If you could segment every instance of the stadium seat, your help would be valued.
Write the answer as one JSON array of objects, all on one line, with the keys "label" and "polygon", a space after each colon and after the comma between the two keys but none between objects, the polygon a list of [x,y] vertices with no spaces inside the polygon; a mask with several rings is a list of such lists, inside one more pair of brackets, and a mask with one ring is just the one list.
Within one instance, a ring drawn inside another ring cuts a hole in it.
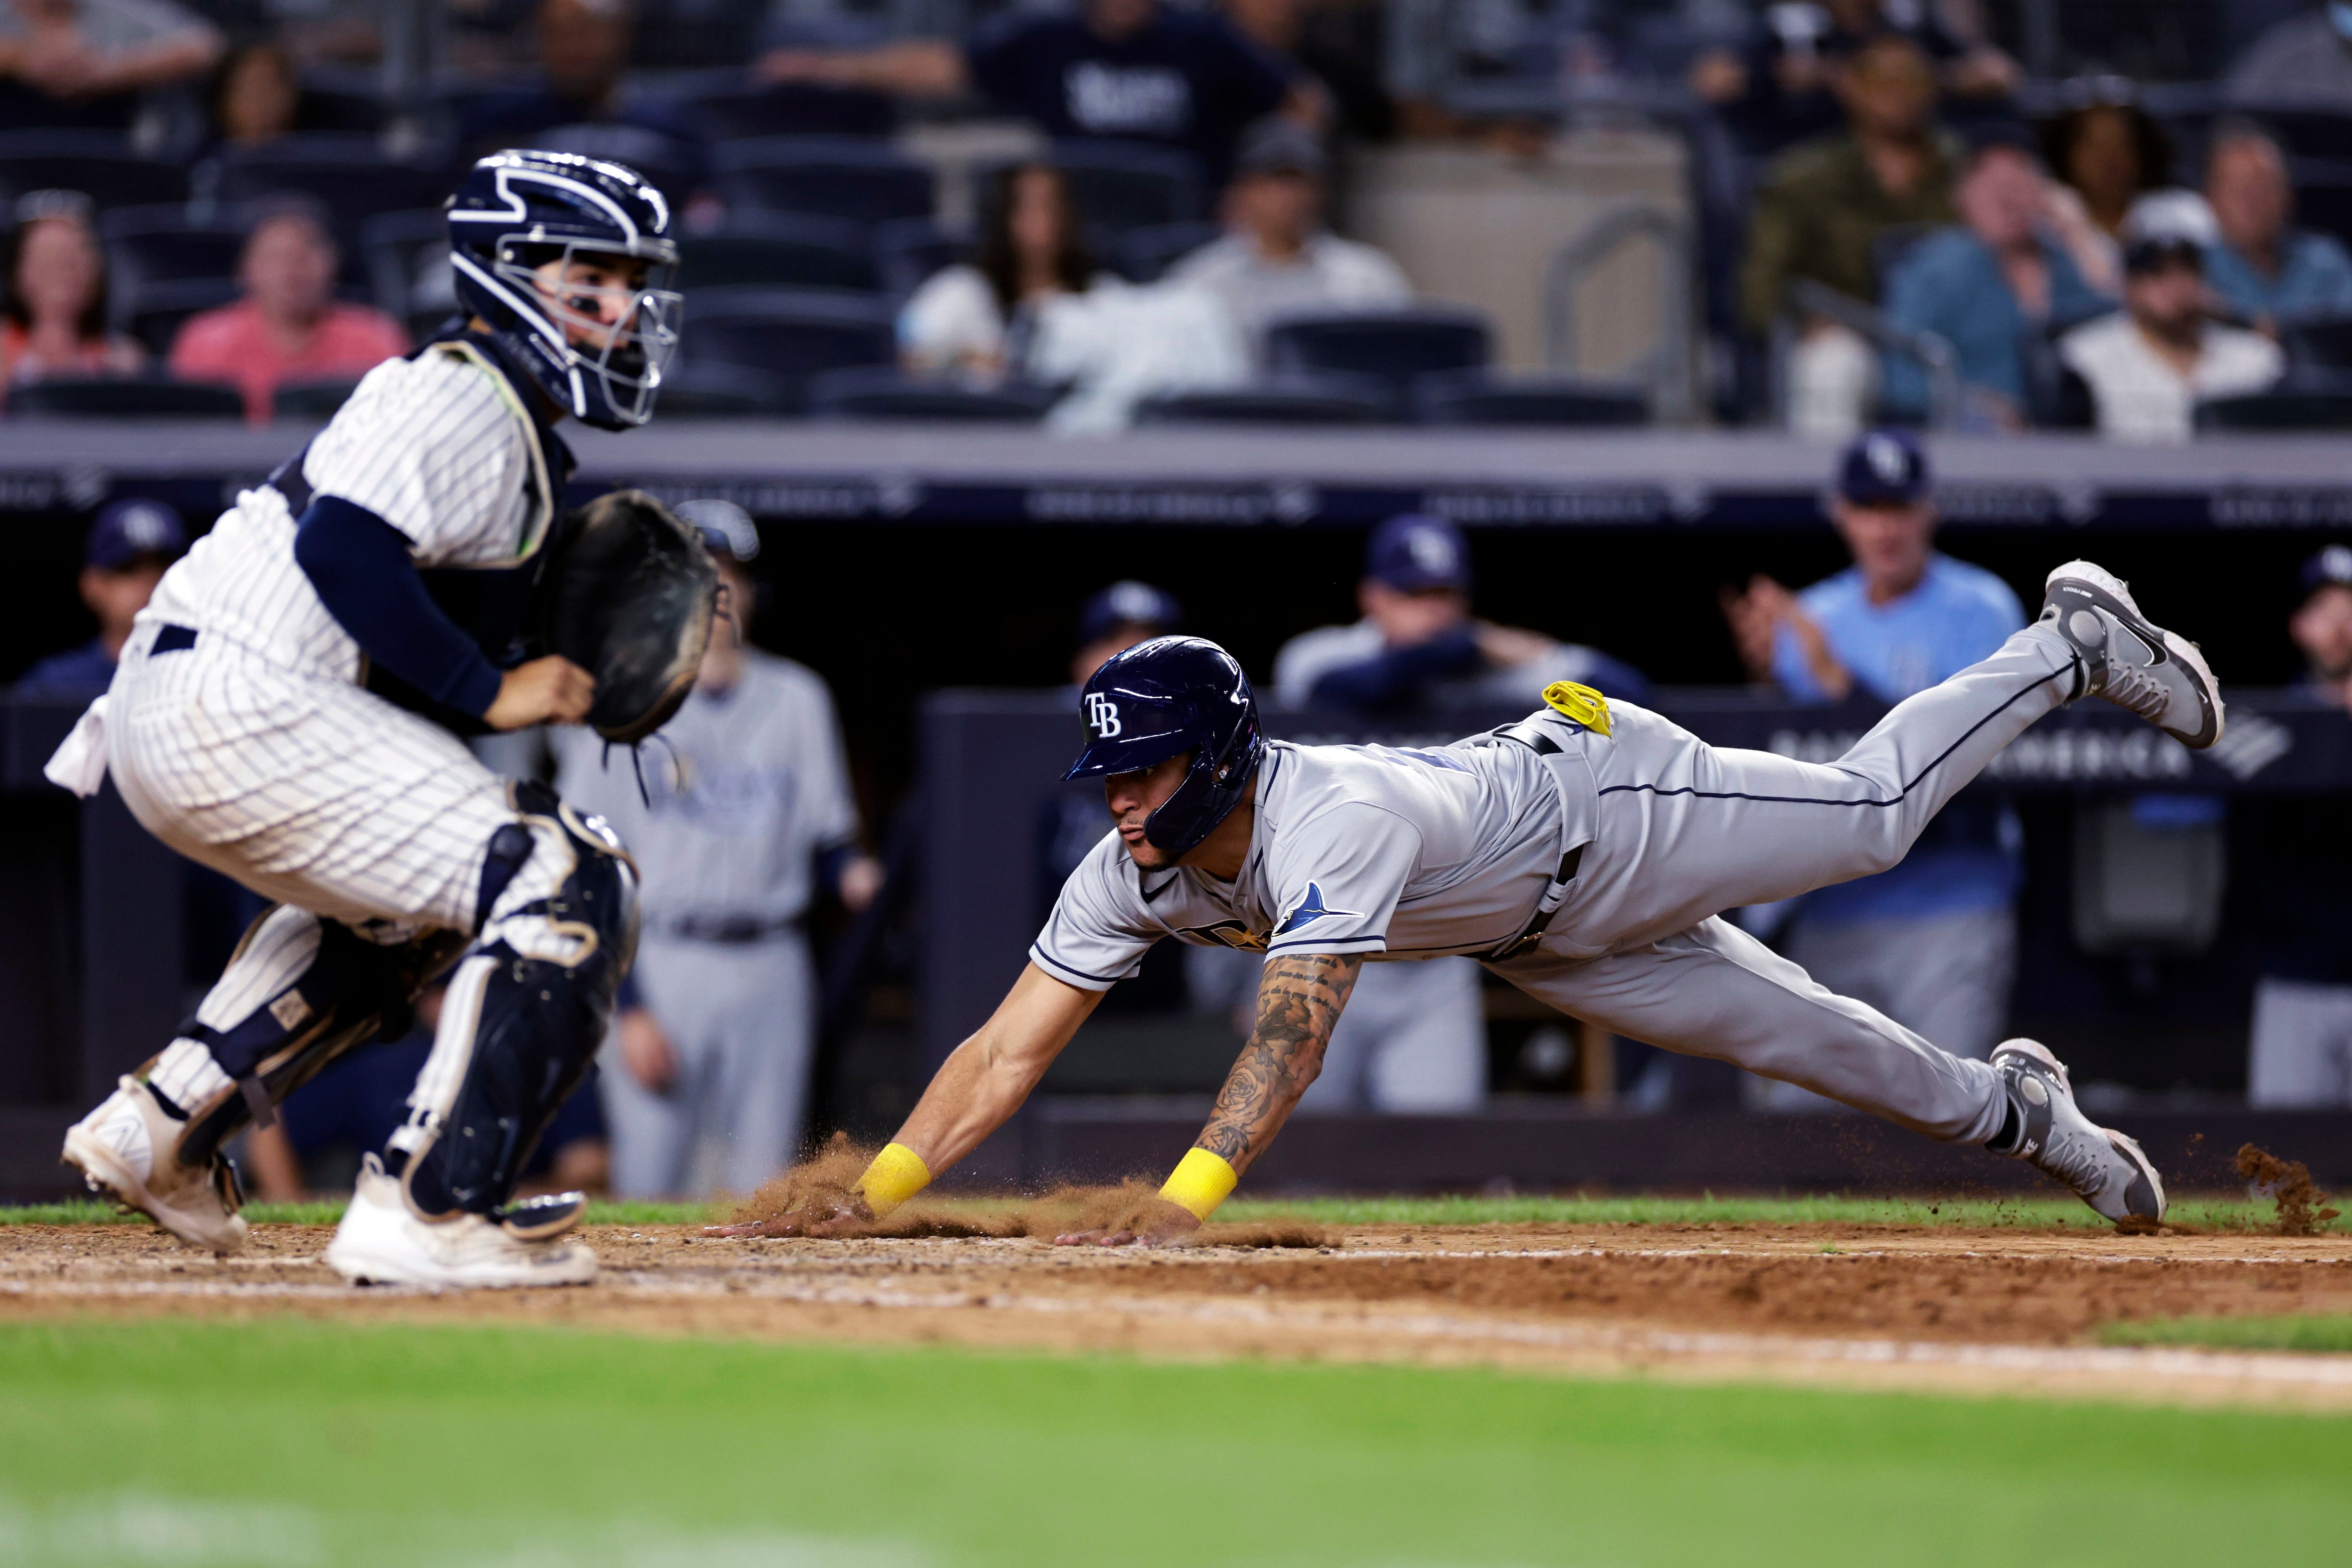
[{"label": "stadium seat", "polygon": [[205,278],[160,282],[142,287],[123,315],[123,326],[159,361],[168,357],[174,338],[184,323],[195,314],[230,303],[241,295],[241,286],[233,279]]},{"label": "stadium seat", "polygon": [[2315,318],[2284,325],[2279,332],[2290,366],[2299,369],[2352,370],[2352,317]]},{"label": "stadium seat", "polygon": [[347,252],[359,244],[364,220],[383,214],[438,207],[451,191],[454,178],[445,170],[385,159],[372,137],[318,133],[291,135],[260,147],[228,152],[206,168],[213,197],[223,204],[242,204],[275,195],[293,192],[315,198],[328,209]]},{"label": "stadium seat", "polygon": [[801,216],[750,213],[734,216],[717,232],[686,237],[681,246],[681,281],[695,289],[748,285],[874,292],[880,287],[877,270],[862,228],[847,220]]},{"label": "stadium seat", "polygon": [[713,155],[714,182],[722,198],[732,207],[843,218],[868,226],[932,215],[936,184],[931,171],[879,140],[827,136],[775,136],[722,143]]},{"label": "stadium seat", "polygon": [[1198,220],[1134,228],[1116,237],[1111,260],[1123,276],[1137,283],[1157,282],[1176,261],[1222,237],[1221,226]]},{"label": "stadium seat", "polygon": [[2295,218],[2298,226],[2329,235],[2342,243],[2352,244],[2352,161],[2296,159],[2291,161],[2292,178],[2295,195]]},{"label": "stadium seat", "polygon": [[534,134],[531,143],[538,148],[619,163],[635,170],[666,196],[674,209],[681,207],[700,187],[705,178],[701,151],[659,132],[638,125],[606,122],[587,122],[557,127]]},{"label": "stadium seat", "polygon": [[2095,408],[2087,383],[2059,356],[2058,341],[2089,318],[2027,328],[2021,335],[2020,351],[2025,394],[2024,415],[2033,428],[2062,430],[2087,430],[2095,427]]},{"label": "stadium seat", "polygon": [[11,419],[173,417],[242,420],[246,413],[243,395],[234,387],[160,378],[51,378],[10,388],[6,411]]},{"label": "stadium seat", "polygon": [[297,132],[381,134],[393,112],[393,103],[385,93],[379,70],[373,67],[313,67],[300,74],[295,127]]},{"label": "stadium seat", "polygon": [[1231,424],[1282,426],[1366,425],[1393,419],[1396,405],[1389,384],[1374,377],[1295,372],[1272,375],[1257,383],[1238,388],[1170,394],[1146,400],[1136,409],[1135,423],[1139,426]]},{"label": "stadium seat", "polygon": [[[1076,214],[1085,226],[1114,237],[1134,229],[1200,220],[1205,212],[1199,163],[1183,153],[1113,140],[1068,140],[1055,142],[1046,157],[1065,176]],[[992,190],[1001,164],[981,171],[982,190]]]},{"label": "stadium seat", "polygon": [[156,285],[200,279],[223,279],[236,276],[246,237],[243,226],[225,222],[189,221],[183,205],[122,208],[101,215],[98,226],[110,273],[111,309],[117,326],[126,323],[141,294]]},{"label": "stadium seat", "polygon": [[1585,378],[1502,379],[1483,371],[1439,372],[1416,378],[1412,386],[1412,407],[1419,422],[1440,426],[1633,426],[1646,425],[1650,417],[1648,396],[1641,387]]},{"label": "stadium seat", "polygon": [[275,419],[323,422],[331,418],[356,389],[357,378],[338,379],[285,384],[275,389],[272,410]]},{"label": "stadium seat", "polygon": [[2352,430],[2352,375],[2323,372],[2291,374],[2267,392],[2201,401],[2195,409],[2195,428],[2200,432],[2274,432]]},{"label": "stadium seat", "polygon": [[795,413],[801,405],[797,390],[776,378],[741,366],[719,363],[677,365],[665,377],[656,405],[658,416],[665,420],[761,416]]},{"label": "stadium seat", "polygon": [[685,310],[681,358],[687,365],[724,364],[758,372],[776,379],[783,404],[795,410],[804,405],[808,378],[829,369],[894,364],[897,352],[894,315],[882,301],[830,292],[737,289],[697,291]]},{"label": "stadium seat", "polygon": [[421,339],[457,308],[448,261],[448,228],[446,216],[437,207],[378,215],[362,222],[358,247],[376,308],[407,322],[413,339]]},{"label": "stadium seat", "polygon": [[970,235],[943,226],[933,218],[902,219],[876,226],[871,245],[882,291],[895,299],[905,299],[938,271],[971,258],[974,244]]},{"label": "stadium seat", "polygon": [[0,133],[0,191],[12,198],[37,189],[62,188],[83,192],[101,209],[186,202],[190,188],[189,174],[177,165],[134,154],[125,138],[116,132],[80,131],[26,131]]},{"label": "stadium seat", "polygon": [[1060,395],[1055,390],[1018,383],[983,389],[932,379],[911,377],[890,366],[825,371],[809,380],[807,407],[813,416],[860,422],[916,421],[1033,425],[1042,418]]},{"label": "stadium seat", "polygon": [[685,110],[709,143],[781,136],[887,137],[897,129],[897,112],[891,100],[876,92],[804,84],[785,84],[755,89],[743,89],[740,74],[730,72],[726,85],[714,90],[682,95]]},{"label": "stadium seat", "polygon": [[1336,372],[1377,378],[1388,384],[1400,409],[1405,405],[1412,378],[1437,372],[1484,368],[1491,359],[1491,331],[1484,316],[1475,311],[1433,307],[1391,311],[1298,314],[1282,318],[1268,327],[1265,338],[1265,363],[1276,371]]}]

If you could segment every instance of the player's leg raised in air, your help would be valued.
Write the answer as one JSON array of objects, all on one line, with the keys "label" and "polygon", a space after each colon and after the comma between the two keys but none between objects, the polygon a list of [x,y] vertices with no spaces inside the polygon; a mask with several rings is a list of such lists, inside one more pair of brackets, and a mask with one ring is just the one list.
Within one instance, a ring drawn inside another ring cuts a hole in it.
[{"label": "player's leg raised in air", "polygon": [[2095,695],[2126,707],[2194,748],[2218,740],[2225,715],[2217,686],[2193,645],[2147,622],[2119,580],[2080,561],[2051,574],[2042,615],[1986,660],[1902,703],[1840,760],[1818,765],[1762,752],[1712,748],[1653,714],[1620,706],[1610,738],[1588,738],[1600,799],[1597,834],[1572,891],[1538,949],[1496,965],[1497,973],[1567,1012],[1663,1047],[1732,1061],[1944,1140],[1973,1142],[2032,1161],[2108,1217],[2161,1217],[2161,1178],[2131,1139],[2092,1125],[2075,1107],[2065,1069],[2042,1045],[2008,1041],[1986,1062],[1953,1056],[1864,1004],[1832,994],[1717,911],[1789,897],[1895,866],[1937,810],[2029,724],[2066,701]]}]

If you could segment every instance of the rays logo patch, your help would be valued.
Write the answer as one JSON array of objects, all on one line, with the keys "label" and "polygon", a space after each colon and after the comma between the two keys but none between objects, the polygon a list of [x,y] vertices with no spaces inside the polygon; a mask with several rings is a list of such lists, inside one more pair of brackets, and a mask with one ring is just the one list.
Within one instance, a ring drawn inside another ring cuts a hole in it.
[{"label": "rays logo patch", "polygon": [[1360,918],[1361,912],[1327,907],[1318,883],[1310,880],[1305,896],[1278,927],[1274,934],[1279,936],[1293,933],[1323,918]]}]

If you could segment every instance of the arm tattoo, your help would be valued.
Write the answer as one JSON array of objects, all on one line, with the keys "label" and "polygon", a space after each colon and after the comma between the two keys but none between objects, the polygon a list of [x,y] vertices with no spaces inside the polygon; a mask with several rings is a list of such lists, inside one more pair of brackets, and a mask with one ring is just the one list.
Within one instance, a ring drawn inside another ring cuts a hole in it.
[{"label": "arm tattoo", "polygon": [[1221,1091],[1197,1144],[1243,1170],[1272,1138],[1319,1070],[1331,1031],[1357,979],[1363,960],[1354,955],[1315,954],[1276,958],[1265,965],[1259,990],[1257,1021]]}]

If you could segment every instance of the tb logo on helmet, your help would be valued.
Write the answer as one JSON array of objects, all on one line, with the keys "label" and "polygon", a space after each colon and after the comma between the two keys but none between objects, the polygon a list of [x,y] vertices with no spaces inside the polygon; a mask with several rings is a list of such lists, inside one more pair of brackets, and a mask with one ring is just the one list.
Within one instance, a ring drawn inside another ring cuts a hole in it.
[{"label": "tb logo on helmet", "polygon": [[1086,693],[1087,723],[1098,740],[1118,737],[1123,731],[1117,703],[1107,695],[1097,692]]}]

